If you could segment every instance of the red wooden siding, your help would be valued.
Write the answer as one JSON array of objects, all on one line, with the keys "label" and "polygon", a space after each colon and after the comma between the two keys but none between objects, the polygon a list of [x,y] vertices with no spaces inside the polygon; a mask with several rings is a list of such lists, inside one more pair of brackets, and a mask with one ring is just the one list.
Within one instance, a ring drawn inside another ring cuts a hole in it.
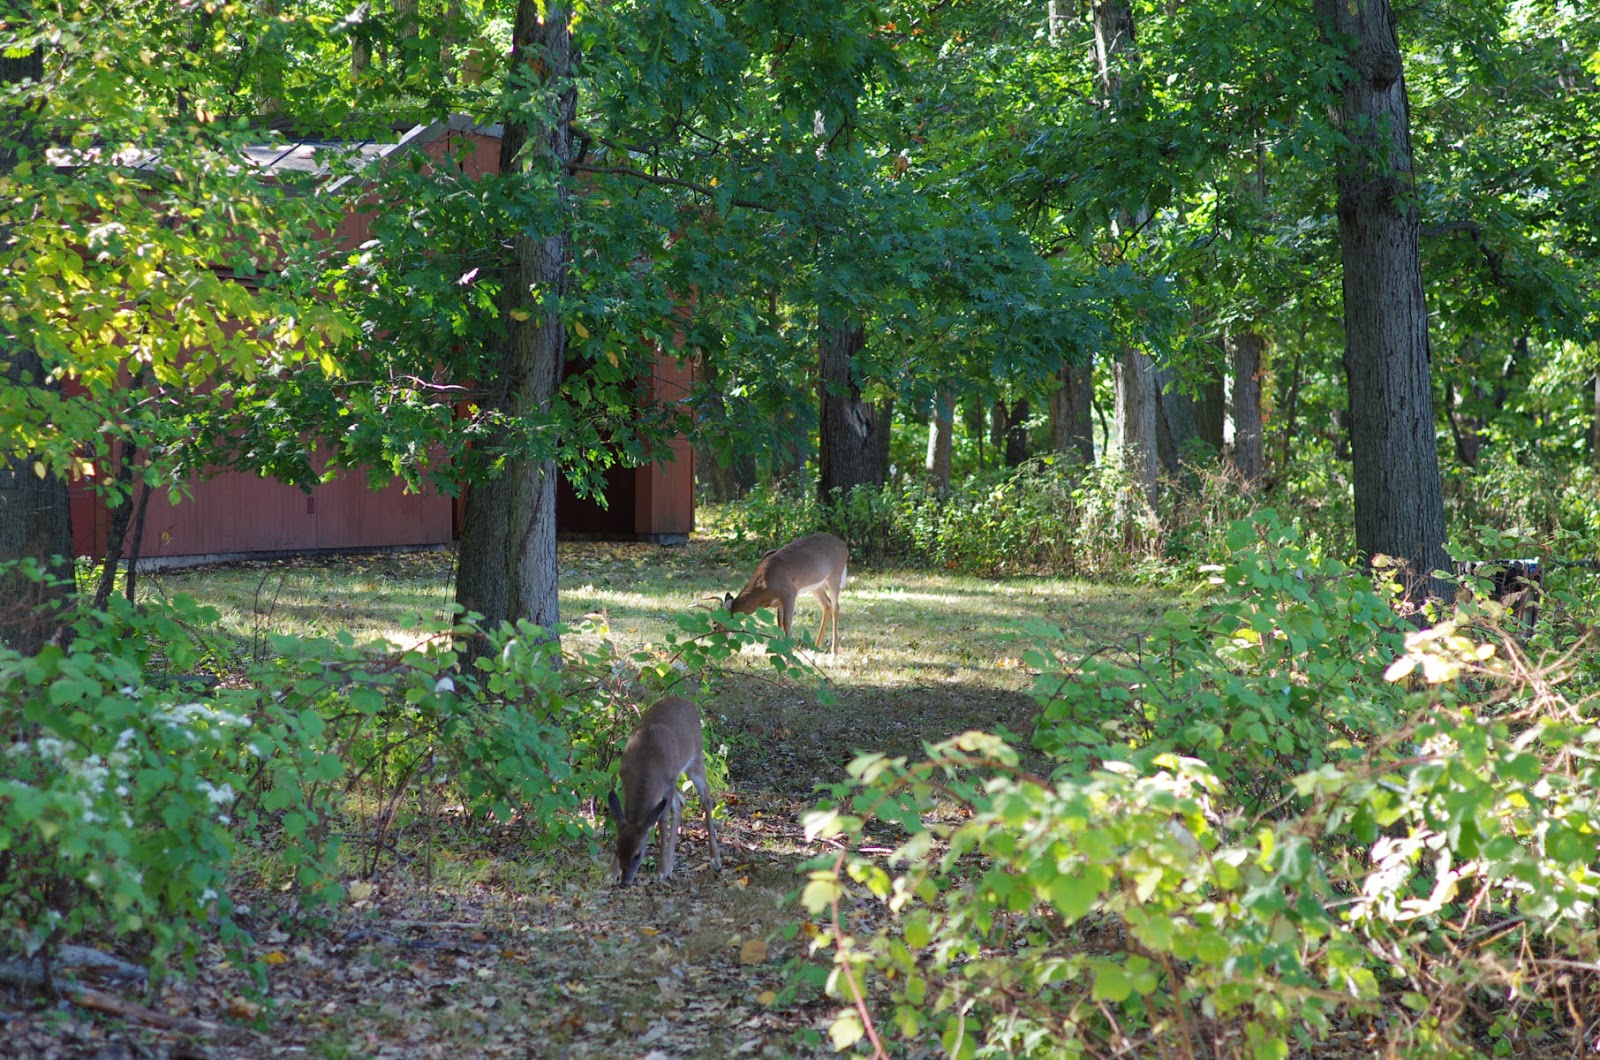
[{"label": "red wooden siding", "polygon": [[[459,535],[457,502],[434,492],[406,495],[398,479],[379,491],[369,490],[365,475],[351,472],[308,493],[245,473],[227,472],[188,483],[190,496],[173,506],[164,492],[150,497],[140,553],[143,559],[190,561],[243,554],[447,545]],[[614,468],[607,478],[608,510],[577,498],[563,481],[558,496],[558,530],[669,541],[683,540],[693,528],[693,453],[686,440],[678,439],[669,446],[677,460],[636,469]],[[441,165],[455,165],[456,151],[467,144],[461,163],[463,175],[473,178],[499,170],[500,131],[454,119],[406,134],[397,145],[365,147],[368,157],[392,156],[415,149]],[[74,552],[96,558],[104,556],[108,518],[104,507],[81,483],[71,489]],[[647,397],[653,401],[681,400],[692,382],[692,369],[669,355],[659,355]],[[258,164],[304,171],[315,168],[315,147],[303,144],[292,148],[260,150]],[[371,237],[372,213],[360,210],[347,215],[335,230],[340,247],[353,250]]]}]

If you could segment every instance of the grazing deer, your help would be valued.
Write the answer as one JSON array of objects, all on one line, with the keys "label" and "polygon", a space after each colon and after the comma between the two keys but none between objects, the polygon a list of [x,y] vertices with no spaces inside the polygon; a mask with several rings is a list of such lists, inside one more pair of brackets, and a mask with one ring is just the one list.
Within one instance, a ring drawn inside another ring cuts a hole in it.
[{"label": "grazing deer", "polygon": [[607,881],[625,886],[631,885],[641,865],[652,826],[657,828],[661,847],[658,879],[665,881],[672,875],[685,800],[677,781],[686,772],[696,789],[704,812],[711,850],[711,867],[720,873],[722,866],[712,815],[712,802],[703,760],[701,722],[696,706],[686,698],[671,696],[658,700],[645,713],[624,750],[621,763],[622,804],[613,790],[608,797],[608,812],[617,829],[615,858]]},{"label": "grazing deer", "polygon": [[833,625],[829,651],[836,652],[839,597],[847,576],[848,548],[841,539],[826,533],[816,533],[798,539],[763,556],[750,579],[738,595],[725,594],[723,605],[732,614],[748,614],[764,607],[776,607],[779,628],[789,637],[797,594],[813,591],[822,606],[822,621],[815,639],[816,648],[821,648],[821,638],[831,619]]}]

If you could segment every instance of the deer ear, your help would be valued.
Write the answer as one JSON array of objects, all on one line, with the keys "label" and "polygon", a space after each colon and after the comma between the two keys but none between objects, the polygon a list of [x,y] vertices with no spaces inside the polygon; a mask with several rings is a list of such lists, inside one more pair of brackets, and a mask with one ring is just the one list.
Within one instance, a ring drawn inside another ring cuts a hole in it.
[{"label": "deer ear", "polygon": [[613,822],[620,825],[624,817],[623,809],[614,790],[608,793],[608,815]]},{"label": "deer ear", "polygon": [[722,602],[724,609],[731,611],[735,598],[732,593],[725,593]]},{"label": "deer ear", "polygon": [[657,822],[667,807],[670,797],[670,795],[661,800],[651,811],[647,816],[643,824],[642,832],[647,833]]}]

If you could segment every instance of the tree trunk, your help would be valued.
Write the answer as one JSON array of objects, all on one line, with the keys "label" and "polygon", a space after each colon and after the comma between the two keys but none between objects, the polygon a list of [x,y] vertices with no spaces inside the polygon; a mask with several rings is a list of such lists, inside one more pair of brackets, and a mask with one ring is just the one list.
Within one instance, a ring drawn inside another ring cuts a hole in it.
[{"label": "tree trunk", "polygon": [[1009,468],[1018,467],[1030,457],[1030,451],[1027,424],[1030,414],[1030,405],[1026,398],[1017,401],[1005,411],[1003,442],[1005,465]]},{"label": "tree trunk", "polygon": [[[1126,524],[1136,514],[1131,507],[1136,495],[1147,510],[1154,510],[1157,500],[1158,464],[1157,415],[1154,369],[1148,354],[1128,346],[1120,351],[1113,367],[1116,430],[1123,468],[1129,477],[1132,493],[1125,491],[1118,503],[1118,520]],[[1136,59],[1133,12],[1129,0],[1096,0],[1090,7],[1101,96],[1112,113],[1125,109],[1130,101],[1124,99],[1119,70]],[[1117,237],[1124,226],[1137,227],[1138,220],[1146,216],[1145,204],[1129,203],[1120,205],[1120,217],[1112,222],[1112,236]]]},{"label": "tree trunk", "polygon": [[351,39],[351,71],[353,75],[360,75],[369,67],[371,58],[371,45],[366,35],[367,31],[366,23],[371,17],[371,0],[363,0],[354,11],[351,20],[355,27]]},{"label": "tree trunk", "polygon": [[1283,409],[1280,448],[1279,477],[1283,475],[1289,464],[1291,442],[1295,435],[1302,376],[1301,368],[1305,341],[1304,329],[1302,331],[1301,342],[1297,345],[1291,368],[1287,396]]},{"label": "tree trunk", "polygon": [[1154,391],[1156,410],[1156,431],[1157,453],[1161,469],[1174,478],[1180,475],[1185,455],[1199,435],[1199,426],[1193,399],[1180,389],[1177,373],[1168,367],[1155,371]]},{"label": "tree trunk", "polygon": [[1125,490],[1120,501],[1119,521],[1126,521],[1141,513],[1134,511],[1131,504],[1134,495],[1140,498],[1145,509],[1152,512],[1156,507],[1158,467],[1156,424],[1155,371],[1150,357],[1137,349],[1126,348],[1113,364],[1113,378],[1116,398],[1114,418],[1122,465],[1129,477],[1132,496]]},{"label": "tree trunk", "polygon": [[[528,620],[548,630],[559,621],[556,539],[556,437],[547,437],[543,456],[509,456],[502,475],[470,487],[464,508],[456,588],[456,602],[483,615],[488,625]],[[567,337],[558,311],[569,286],[569,235],[563,218],[554,232],[518,231],[511,239],[515,258],[501,300],[503,327],[493,358],[496,363],[494,409],[513,419],[548,413],[560,384]],[[513,61],[530,65],[538,81],[554,93],[555,112],[508,114],[501,146],[501,171],[510,174],[520,166],[539,173],[525,187],[524,196],[554,197],[563,216],[571,198],[561,168],[573,160],[576,90],[571,79],[570,11],[556,0],[519,0],[513,38]],[[469,656],[482,648],[480,644],[467,647]]]},{"label": "tree trunk", "polygon": [[1593,408],[1590,432],[1590,456],[1592,465],[1600,471],[1600,374],[1596,374],[1593,381]]},{"label": "tree trunk", "polygon": [[986,457],[984,444],[985,434],[986,411],[982,403],[975,400],[970,400],[962,404],[961,417],[963,426],[968,436],[976,441],[978,453],[978,465],[981,469],[986,466]]},{"label": "tree trunk", "polygon": [[864,347],[864,327],[852,320],[836,321],[825,313],[819,313],[819,389],[820,421],[818,495],[823,504],[829,503],[835,490],[843,494],[858,485],[883,485],[887,477],[889,414],[864,400],[854,373],[853,359]]},{"label": "tree trunk", "polygon": [[953,446],[953,426],[952,403],[949,391],[941,388],[937,394],[930,414],[929,431],[929,441],[925,466],[937,491],[942,494],[949,492],[951,481],[951,469]]},{"label": "tree trunk", "polygon": [[[1193,412],[1197,438],[1208,446],[1214,454],[1219,454],[1223,451],[1227,402],[1225,383],[1220,373],[1208,377],[1201,385],[1193,400]],[[1217,352],[1222,354],[1220,347]]]},{"label": "tree trunk", "polygon": [[1368,558],[1386,554],[1404,563],[1406,595],[1411,601],[1446,595],[1448,584],[1431,573],[1447,567],[1446,533],[1430,377],[1430,348],[1420,264],[1420,223],[1413,180],[1407,97],[1393,16],[1387,0],[1316,0],[1315,8],[1325,40],[1350,43],[1334,113],[1350,143],[1338,159],[1337,184],[1346,337],[1345,366],[1348,378],[1357,546]]},{"label": "tree trunk", "polygon": [[1254,485],[1260,478],[1264,468],[1264,441],[1261,396],[1262,354],[1266,340],[1252,329],[1237,333],[1229,333],[1226,340],[1229,353],[1232,379],[1232,417],[1234,428],[1233,464],[1245,482]]},{"label": "tree trunk", "polygon": [[1063,362],[1057,372],[1058,386],[1051,396],[1050,412],[1052,449],[1058,453],[1074,457],[1086,466],[1094,462],[1094,447],[1092,418],[1092,357],[1087,356],[1080,362]]},{"label": "tree trunk", "polygon": [[[31,453],[6,453],[0,463],[0,562],[34,559],[59,581],[42,585],[15,575],[0,578],[0,640],[25,655],[35,654],[60,629],[51,612],[74,597],[70,507],[65,479],[51,472],[41,476],[35,472],[36,456]],[[35,346],[29,339],[26,321],[0,325],[0,359],[8,386],[56,390],[58,385],[47,380]],[[9,173],[18,163],[19,151],[31,145],[34,136],[23,115],[11,112],[0,119],[0,174]],[[43,52],[38,49],[18,58],[0,55],[0,83],[10,84],[43,79]],[[10,233],[0,228],[0,249],[10,244]]]}]

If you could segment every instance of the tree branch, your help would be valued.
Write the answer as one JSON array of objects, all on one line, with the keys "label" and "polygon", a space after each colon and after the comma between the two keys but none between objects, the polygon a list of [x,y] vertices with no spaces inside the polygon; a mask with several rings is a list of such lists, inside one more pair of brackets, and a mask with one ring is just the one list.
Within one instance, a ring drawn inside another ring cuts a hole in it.
[{"label": "tree branch", "polygon": [[[616,166],[595,166],[573,162],[564,167],[570,172],[623,176],[658,185],[683,188],[695,192],[708,198],[715,198],[715,189],[710,186],[678,178],[656,175],[630,167]],[[730,200],[730,205],[767,212],[774,212],[774,208],[756,200],[735,198]]]}]

